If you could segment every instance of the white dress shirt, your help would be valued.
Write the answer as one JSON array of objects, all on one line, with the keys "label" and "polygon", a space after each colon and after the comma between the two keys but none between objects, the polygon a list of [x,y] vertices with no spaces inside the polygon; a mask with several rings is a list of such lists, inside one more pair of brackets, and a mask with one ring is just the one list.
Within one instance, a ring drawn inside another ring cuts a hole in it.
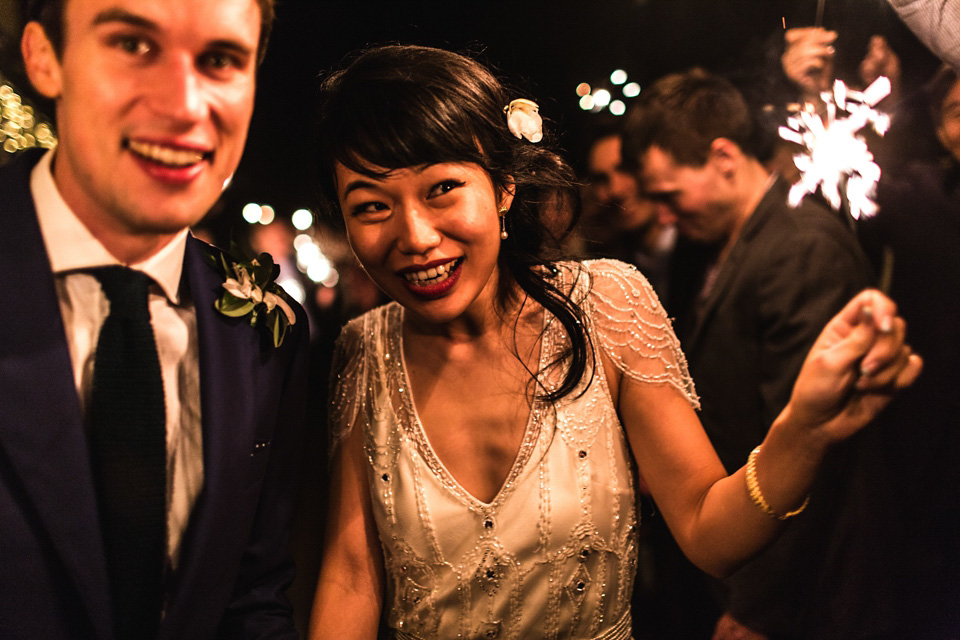
[{"label": "white dress shirt", "polygon": [[[181,540],[194,504],[203,484],[203,457],[196,317],[192,301],[181,298],[180,283],[188,231],[185,229],[157,254],[138,264],[124,265],[145,273],[152,278],[148,303],[162,371],[166,414],[168,554],[172,566],[176,567],[179,557]],[[52,268],[72,363],[75,382],[86,421],[93,376],[95,350],[100,330],[109,312],[109,303],[97,279],[85,270],[96,267],[120,264],[86,228],[64,201],[53,179],[52,162],[55,151],[48,151],[33,169],[30,185],[40,227]]]}]

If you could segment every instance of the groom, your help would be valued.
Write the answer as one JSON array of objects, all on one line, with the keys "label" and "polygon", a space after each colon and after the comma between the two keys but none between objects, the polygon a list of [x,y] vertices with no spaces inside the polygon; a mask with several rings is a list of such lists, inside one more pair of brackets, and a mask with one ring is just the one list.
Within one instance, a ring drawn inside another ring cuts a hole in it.
[{"label": "groom", "polygon": [[292,323],[281,342],[245,317],[226,317],[215,308],[226,278],[209,264],[213,250],[187,232],[214,203],[240,160],[253,107],[256,71],[273,15],[273,0],[43,0],[32,2],[21,45],[28,74],[37,91],[55,102],[59,145],[55,151],[26,153],[0,171],[0,266],[7,308],[0,315],[0,623],[3,638],[296,638],[284,591],[293,577],[286,542],[291,506],[291,474],[303,420],[307,327],[302,308],[268,295],[274,314]]}]

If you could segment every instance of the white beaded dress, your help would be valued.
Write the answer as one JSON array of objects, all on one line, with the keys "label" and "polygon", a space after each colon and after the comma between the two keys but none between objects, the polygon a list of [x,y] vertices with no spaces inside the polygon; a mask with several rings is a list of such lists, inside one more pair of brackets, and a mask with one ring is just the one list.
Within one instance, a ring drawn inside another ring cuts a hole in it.
[{"label": "white beaded dress", "polygon": [[[632,457],[608,389],[603,367],[592,367],[599,349],[635,382],[673,385],[696,407],[697,400],[682,352],[664,311],[646,279],[630,265],[610,260],[558,264],[560,278],[584,311],[592,344],[591,364],[578,389],[554,404],[533,401],[521,448],[502,488],[490,503],[481,502],[461,487],[438,459],[421,426],[407,380],[402,347],[402,307],[394,303],[373,310],[348,324],[338,342],[331,416],[335,436],[342,437],[355,423],[365,430],[364,444],[374,515],[384,555],[387,589],[384,602],[389,626],[399,639],[503,638],[508,639],[628,639],[631,633],[630,602],[637,561],[637,524]],[[565,346],[566,336],[560,323],[546,314],[540,360],[541,372]],[[547,389],[554,388],[562,373],[556,369],[540,378]]]}]

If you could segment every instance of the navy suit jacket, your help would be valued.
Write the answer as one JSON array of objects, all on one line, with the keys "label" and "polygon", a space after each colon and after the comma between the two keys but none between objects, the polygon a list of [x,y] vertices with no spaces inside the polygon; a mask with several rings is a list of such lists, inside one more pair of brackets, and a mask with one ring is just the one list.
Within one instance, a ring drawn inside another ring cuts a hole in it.
[{"label": "navy suit jacket", "polygon": [[[83,421],[52,274],[29,189],[29,174],[40,154],[28,152],[0,170],[0,274],[6,307],[0,314],[0,636],[11,639],[112,638],[109,589]],[[180,561],[171,583],[159,638],[296,638],[285,590],[294,574],[287,541],[292,502],[293,469],[304,419],[306,377],[307,319],[298,305],[296,322],[280,348],[267,347],[246,320],[227,318],[213,308],[223,280],[204,260],[204,253],[216,250],[191,237],[186,248],[182,284],[195,303],[198,335],[205,481],[185,532]]]}]

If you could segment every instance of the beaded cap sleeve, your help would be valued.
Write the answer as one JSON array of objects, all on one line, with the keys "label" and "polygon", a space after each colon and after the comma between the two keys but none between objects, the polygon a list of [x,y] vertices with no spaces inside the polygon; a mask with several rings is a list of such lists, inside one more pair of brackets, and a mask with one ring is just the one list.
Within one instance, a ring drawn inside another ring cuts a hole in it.
[{"label": "beaded cap sleeve", "polygon": [[337,444],[346,437],[357,420],[363,404],[363,397],[360,391],[365,385],[367,367],[363,344],[363,317],[353,320],[343,327],[340,335],[336,341],[330,370],[335,374],[331,377],[328,413],[328,424],[331,431],[331,452],[335,449]]},{"label": "beaded cap sleeve", "polygon": [[666,312],[646,278],[634,266],[614,260],[591,260],[583,263],[588,276],[588,291],[585,303],[593,324],[593,335],[602,351],[624,375],[638,382],[670,385],[682,393],[694,408],[699,408],[699,401],[685,358]]}]

